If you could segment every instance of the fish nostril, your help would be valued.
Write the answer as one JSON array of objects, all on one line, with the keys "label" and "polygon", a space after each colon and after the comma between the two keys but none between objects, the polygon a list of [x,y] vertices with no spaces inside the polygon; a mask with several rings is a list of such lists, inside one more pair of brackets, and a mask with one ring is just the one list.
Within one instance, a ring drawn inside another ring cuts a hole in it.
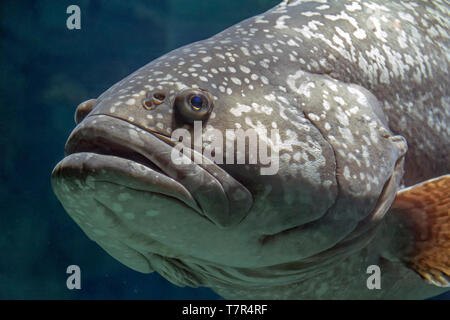
[{"label": "fish nostril", "polygon": [[162,104],[166,97],[165,94],[161,93],[157,93],[153,94],[153,103],[157,105]]},{"label": "fish nostril", "polygon": [[153,94],[153,96],[154,98],[159,100],[162,101],[165,99],[165,95],[162,93],[157,93]]},{"label": "fish nostril", "polygon": [[142,100],[142,105],[145,109],[150,110],[152,110],[156,108],[156,104],[153,104],[153,101],[150,99],[147,98]]}]

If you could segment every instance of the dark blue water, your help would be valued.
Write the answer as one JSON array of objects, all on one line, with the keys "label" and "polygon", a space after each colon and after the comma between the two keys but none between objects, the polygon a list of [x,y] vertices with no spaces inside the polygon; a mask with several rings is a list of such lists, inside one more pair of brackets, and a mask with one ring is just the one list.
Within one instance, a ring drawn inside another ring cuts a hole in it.
[{"label": "dark blue water", "polygon": [[[207,288],[181,288],[174,286],[156,274],[140,274],[129,269],[112,258],[85,235],[64,211],[51,190],[49,177],[52,169],[63,156],[64,143],[74,126],[73,115],[76,105],[82,101],[96,97],[111,85],[150,61],[179,46],[208,37],[243,19],[264,11],[277,4],[279,0],[216,0],[212,1],[188,0],[136,0],[130,1],[108,0],[75,1],[37,0],[32,1],[0,0],[0,7],[0,217],[0,299],[68,298],[167,299],[214,299],[219,297]],[[80,265],[82,272],[82,290],[68,290],[66,286],[66,267],[72,264]],[[82,13],[81,30],[69,31],[66,27],[66,8],[73,3],[79,5]]]}]

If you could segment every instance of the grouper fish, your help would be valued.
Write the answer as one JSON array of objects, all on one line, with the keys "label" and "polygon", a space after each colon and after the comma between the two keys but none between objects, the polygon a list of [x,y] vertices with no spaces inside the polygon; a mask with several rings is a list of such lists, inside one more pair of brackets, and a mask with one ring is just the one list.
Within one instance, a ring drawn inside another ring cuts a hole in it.
[{"label": "grouper fish", "polygon": [[[286,0],[267,12],[245,20],[208,39],[176,49],[151,62],[117,83],[97,98],[81,103],[75,113],[76,126],[65,145],[66,156],[56,165],[51,178],[54,191],[64,208],[86,235],[124,265],[143,273],[156,272],[177,286],[208,287],[227,299],[422,299],[445,292],[450,277],[450,158],[449,19],[450,5],[444,1],[390,1]],[[236,147],[243,136],[244,151]]]}]

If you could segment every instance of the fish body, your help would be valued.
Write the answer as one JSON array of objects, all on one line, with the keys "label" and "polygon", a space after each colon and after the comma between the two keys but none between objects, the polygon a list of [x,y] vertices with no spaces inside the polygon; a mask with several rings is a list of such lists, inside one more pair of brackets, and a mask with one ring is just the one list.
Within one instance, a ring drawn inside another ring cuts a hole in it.
[{"label": "fish body", "polygon": [[[140,272],[157,272],[177,285],[208,286],[226,298],[310,299],[337,298],[424,298],[440,293],[448,283],[450,253],[445,235],[449,229],[449,133],[450,117],[448,71],[449,57],[448,4],[441,2],[380,1],[362,2],[297,0],[283,2],[267,12],[244,21],[210,38],[175,50],[151,62],[116,84],[96,99],[80,104],[76,113],[77,125],[66,143],[66,157],[53,169],[52,180],[54,190],[66,210],[87,235],[122,263]],[[367,268],[375,265],[381,269],[382,289],[369,290]],[[181,162],[174,161],[174,150],[187,152]],[[240,153],[238,140],[242,138],[246,147]],[[262,149],[273,156],[264,161]],[[255,133],[254,150],[250,134]]]}]

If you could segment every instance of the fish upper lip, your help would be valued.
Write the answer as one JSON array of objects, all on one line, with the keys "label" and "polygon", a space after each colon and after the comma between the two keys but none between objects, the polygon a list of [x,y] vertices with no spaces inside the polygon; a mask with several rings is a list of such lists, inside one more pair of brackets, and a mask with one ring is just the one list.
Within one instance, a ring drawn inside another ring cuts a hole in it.
[{"label": "fish upper lip", "polygon": [[183,186],[191,195],[196,205],[188,204],[202,215],[220,227],[227,227],[239,223],[247,214],[253,204],[253,199],[250,192],[241,184],[212,162],[200,165],[193,162],[189,164],[178,165],[171,161],[171,153],[174,143],[171,139],[164,135],[144,129],[121,118],[109,115],[98,114],[88,116],[73,131],[66,144],[66,155],[70,155],[85,152],[103,155],[110,155],[134,161],[143,165],[170,178],[175,182]]}]

